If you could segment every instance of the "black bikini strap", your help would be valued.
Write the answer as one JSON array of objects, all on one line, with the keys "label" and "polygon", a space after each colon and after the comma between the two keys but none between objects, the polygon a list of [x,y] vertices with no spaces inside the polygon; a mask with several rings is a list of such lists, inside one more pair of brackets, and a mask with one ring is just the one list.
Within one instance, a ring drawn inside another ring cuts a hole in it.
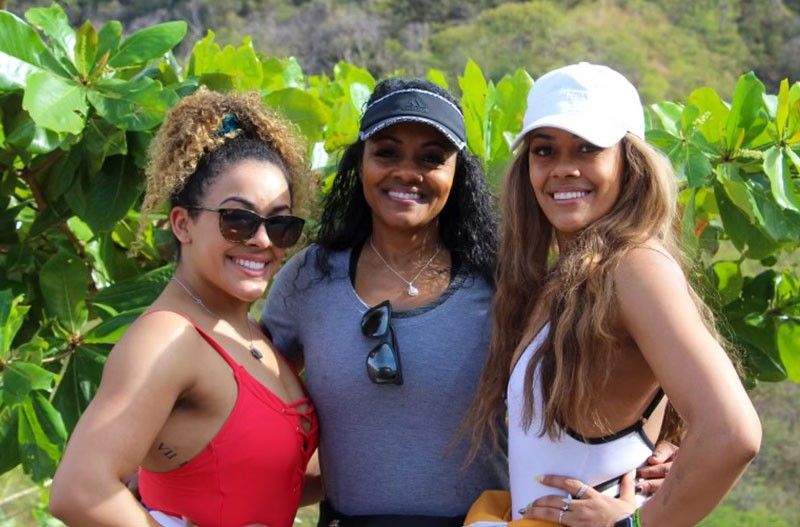
[{"label": "black bikini strap", "polygon": [[656,393],[650,403],[645,410],[642,415],[642,420],[648,420],[652,414],[661,402],[665,395],[662,388],[659,387]]}]

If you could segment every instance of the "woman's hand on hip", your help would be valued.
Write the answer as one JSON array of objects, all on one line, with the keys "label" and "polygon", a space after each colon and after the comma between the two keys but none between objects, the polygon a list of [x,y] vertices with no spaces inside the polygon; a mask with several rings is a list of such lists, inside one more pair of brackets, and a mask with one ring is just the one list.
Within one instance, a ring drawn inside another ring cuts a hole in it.
[{"label": "woman's hand on hip", "polygon": [[620,486],[620,498],[613,498],[600,493],[591,487],[578,480],[561,476],[544,476],[540,481],[544,485],[564,490],[568,493],[567,497],[560,495],[548,495],[535,500],[524,510],[523,517],[530,519],[538,519],[572,527],[612,527],[615,522],[633,513],[636,508],[634,484],[634,472],[623,475]]}]

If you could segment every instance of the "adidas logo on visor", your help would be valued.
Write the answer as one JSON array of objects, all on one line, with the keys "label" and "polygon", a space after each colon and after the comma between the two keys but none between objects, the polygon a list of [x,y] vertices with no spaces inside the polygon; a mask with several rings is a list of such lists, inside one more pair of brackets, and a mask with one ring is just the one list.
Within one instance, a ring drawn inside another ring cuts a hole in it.
[{"label": "adidas logo on visor", "polygon": [[401,107],[402,110],[423,113],[428,113],[428,107],[418,98],[414,97]]}]

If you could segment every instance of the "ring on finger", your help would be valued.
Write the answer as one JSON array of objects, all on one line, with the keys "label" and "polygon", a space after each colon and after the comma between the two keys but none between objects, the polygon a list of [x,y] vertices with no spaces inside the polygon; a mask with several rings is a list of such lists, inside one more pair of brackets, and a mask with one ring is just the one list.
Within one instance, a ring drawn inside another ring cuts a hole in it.
[{"label": "ring on finger", "polygon": [[570,510],[570,506],[572,499],[573,499],[571,494],[567,494],[566,496],[562,498],[562,502],[563,504],[561,508],[562,512],[565,512]]},{"label": "ring on finger", "polygon": [[580,487],[578,491],[575,493],[574,498],[579,499],[583,498],[588,490],[589,486],[588,484],[582,482]]},{"label": "ring on finger", "polygon": [[564,515],[566,511],[562,510],[559,513],[558,519],[557,523],[562,524],[562,520]]}]

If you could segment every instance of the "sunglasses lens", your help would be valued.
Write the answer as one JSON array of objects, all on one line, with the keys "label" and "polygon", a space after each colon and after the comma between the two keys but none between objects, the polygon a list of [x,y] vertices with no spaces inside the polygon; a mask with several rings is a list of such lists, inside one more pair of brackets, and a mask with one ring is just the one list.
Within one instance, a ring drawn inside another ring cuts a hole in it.
[{"label": "sunglasses lens", "polygon": [[367,337],[372,338],[380,338],[387,334],[389,326],[390,316],[388,306],[381,304],[368,310],[363,317],[361,323],[362,334]]},{"label": "sunglasses lens", "polygon": [[399,374],[396,360],[392,348],[387,343],[383,343],[376,347],[368,354],[366,363],[368,375],[371,380],[376,383],[399,383]]},{"label": "sunglasses lens", "polygon": [[255,233],[260,222],[260,217],[252,212],[241,209],[220,209],[220,230],[223,237],[227,240],[235,242],[242,242],[251,238]]},{"label": "sunglasses lens", "polygon": [[266,224],[267,235],[274,245],[281,248],[287,248],[293,246],[298,240],[301,234],[305,221],[301,218],[287,215],[285,216],[274,216],[267,219]]}]

